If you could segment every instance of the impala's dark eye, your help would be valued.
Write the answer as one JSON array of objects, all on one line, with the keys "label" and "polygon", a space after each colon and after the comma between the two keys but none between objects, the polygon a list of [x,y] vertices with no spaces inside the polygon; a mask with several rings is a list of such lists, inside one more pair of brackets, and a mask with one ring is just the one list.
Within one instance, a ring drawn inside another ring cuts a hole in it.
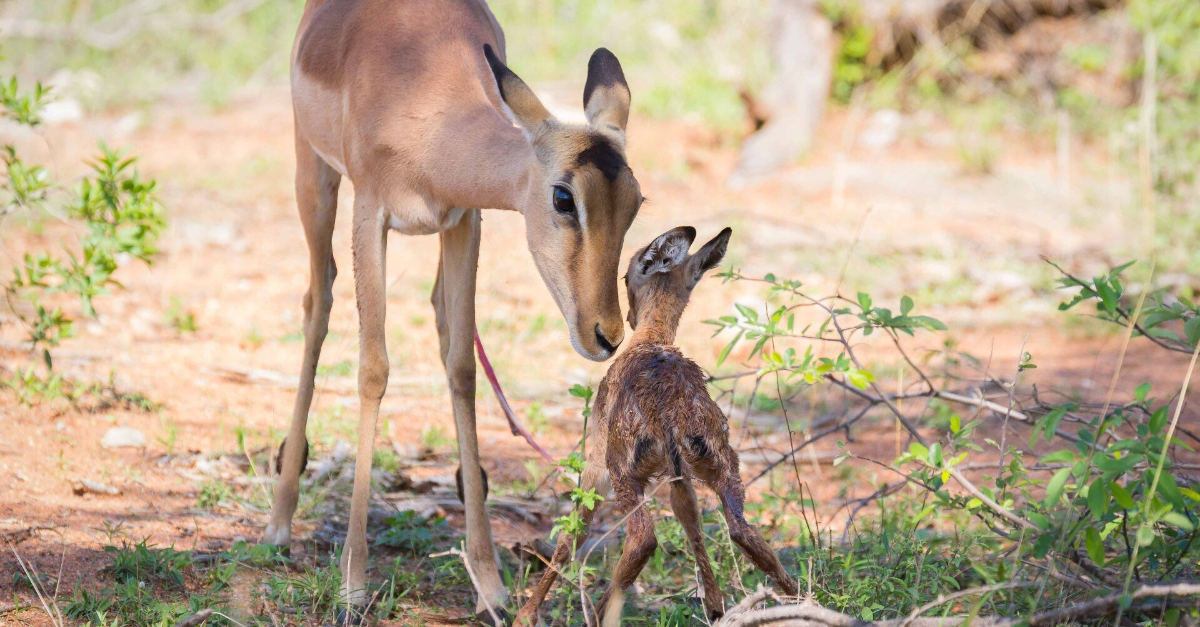
[{"label": "impala's dark eye", "polygon": [[558,186],[553,187],[552,199],[553,205],[556,211],[566,214],[573,214],[576,210],[575,201],[572,193],[564,187]]}]

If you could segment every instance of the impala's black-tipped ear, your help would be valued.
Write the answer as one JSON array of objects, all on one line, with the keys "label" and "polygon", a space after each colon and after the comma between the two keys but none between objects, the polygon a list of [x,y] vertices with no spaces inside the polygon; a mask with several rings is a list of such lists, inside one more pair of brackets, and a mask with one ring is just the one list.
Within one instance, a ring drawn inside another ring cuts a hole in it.
[{"label": "impala's black-tipped ear", "polygon": [[501,99],[505,102],[515,115],[519,124],[530,130],[553,117],[525,82],[509,69],[497,56],[489,44],[483,44],[484,55],[495,78]]},{"label": "impala's black-tipped ear", "polygon": [[671,230],[659,236],[640,253],[635,259],[636,271],[644,276],[664,272],[669,272],[677,266],[687,257],[687,253],[696,235],[696,230],[690,226],[682,226]]},{"label": "impala's black-tipped ear", "polygon": [[693,286],[702,278],[703,274],[719,265],[727,251],[728,242],[732,232],[731,228],[726,227],[716,236],[702,247],[687,260],[690,281]]},{"label": "impala's black-tipped ear", "polygon": [[592,127],[604,128],[623,134],[627,125],[631,99],[631,93],[619,61],[615,55],[605,48],[598,48],[589,59],[587,79],[583,95],[583,103],[586,116]]}]

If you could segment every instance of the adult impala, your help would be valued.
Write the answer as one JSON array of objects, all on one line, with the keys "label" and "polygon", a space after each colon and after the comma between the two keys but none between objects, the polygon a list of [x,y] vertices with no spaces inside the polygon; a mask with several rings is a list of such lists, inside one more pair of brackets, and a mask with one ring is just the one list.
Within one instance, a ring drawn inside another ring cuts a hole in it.
[{"label": "adult impala", "polygon": [[588,126],[559,123],[521,79],[505,66],[504,34],[483,0],[308,0],[293,49],[291,75],[295,125],[297,202],[310,253],[310,283],[304,302],[305,353],[290,429],[281,450],[273,510],[263,539],[268,543],[287,546],[298,495],[298,479],[307,459],[306,425],[321,346],[326,335],[336,272],[331,245],[340,180],[348,176],[355,189],[352,244],[360,336],[358,448],[351,511],[341,565],[347,602],[352,608],[365,603],[366,534],[372,449],[378,413],[389,375],[385,338],[385,260],[387,231],[440,235],[441,253],[432,299],[457,430],[467,527],[467,553],[482,590],[477,609],[502,606],[508,597],[498,573],[485,505],[485,480],[480,469],[475,410],[474,307],[482,207],[518,211],[525,219],[528,249],[566,321],[575,351],[597,362],[611,357],[624,336],[617,290],[618,263],[625,234],[643,199],[623,153],[631,94],[618,61],[608,50],[598,49],[590,59],[583,100]]}]

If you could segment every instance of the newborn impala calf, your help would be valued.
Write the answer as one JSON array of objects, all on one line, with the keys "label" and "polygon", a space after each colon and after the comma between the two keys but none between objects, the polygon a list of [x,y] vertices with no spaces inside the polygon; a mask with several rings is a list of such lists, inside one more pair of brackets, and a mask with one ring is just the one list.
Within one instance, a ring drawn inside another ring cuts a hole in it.
[{"label": "newborn impala calf", "polygon": [[[674,346],[678,323],[695,285],[705,272],[718,265],[725,253],[731,230],[727,227],[692,256],[687,253],[697,233],[693,227],[680,227],[663,234],[632,257],[625,279],[629,298],[628,320],[634,331],[629,349],[616,359],[599,386],[595,404],[596,426],[589,436],[588,463],[580,486],[585,490],[598,486],[608,472],[619,513],[628,515],[626,541],[610,585],[597,607],[602,616],[615,592],[630,587],[657,547],[653,522],[642,502],[646,487],[658,480],[669,479],[671,508],[684,529],[698,566],[708,616],[714,618],[724,614],[723,591],[717,586],[704,544],[693,481],[698,479],[720,496],[731,538],[758,568],[769,574],[788,595],[796,595],[796,586],[758,530],[747,523],[743,513],[745,492],[739,474],[739,458],[729,443],[726,417],[707,392],[705,373]],[[573,538],[561,535],[552,562],[517,618],[517,625],[532,624],[539,607],[572,552]],[[594,511],[584,508],[580,515],[588,526]]]}]

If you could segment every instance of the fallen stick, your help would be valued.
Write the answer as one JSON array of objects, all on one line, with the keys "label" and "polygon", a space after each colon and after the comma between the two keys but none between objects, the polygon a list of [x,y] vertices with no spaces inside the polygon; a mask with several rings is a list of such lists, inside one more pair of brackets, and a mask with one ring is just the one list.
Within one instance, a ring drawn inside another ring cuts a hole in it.
[{"label": "fallen stick", "polygon": [[[923,606],[905,618],[882,621],[866,621],[810,602],[799,604],[782,604],[764,608],[757,607],[768,600],[781,601],[770,589],[762,587],[729,610],[713,627],[953,627],[969,623],[972,627],[1013,627],[1019,624],[1037,627],[1061,624],[1069,621],[1112,614],[1120,607],[1122,595],[1112,594],[1026,617],[977,616],[917,617],[920,612],[934,608],[935,604]],[[1200,582],[1178,582],[1170,584],[1155,584],[1142,586],[1129,594],[1130,602],[1157,597],[1163,599],[1163,605],[1200,608]],[[1019,586],[1019,581],[970,590],[981,594]]]},{"label": "fallen stick", "polygon": [[176,623],[174,627],[196,627],[206,621],[213,613],[213,609],[203,609],[181,619]]}]

